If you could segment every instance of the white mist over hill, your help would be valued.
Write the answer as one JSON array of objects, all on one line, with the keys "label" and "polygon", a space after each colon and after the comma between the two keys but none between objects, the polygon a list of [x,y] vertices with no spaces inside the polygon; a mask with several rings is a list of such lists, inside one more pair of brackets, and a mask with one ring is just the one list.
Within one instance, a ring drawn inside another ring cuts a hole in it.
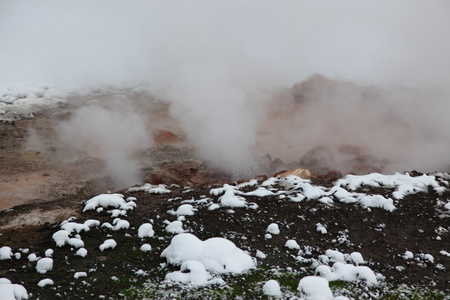
[{"label": "white mist over hill", "polygon": [[[249,148],[255,144],[257,131],[267,114],[260,106],[275,94],[314,73],[367,85],[406,86],[417,88],[436,88],[448,93],[450,73],[449,1],[380,1],[370,3],[359,1],[244,1],[75,1],[5,1],[0,4],[0,81],[2,85],[30,82],[55,86],[149,85],[154,95],[170,102],[173,115],[179,119],[190,140],[197,144],[205,158],[242,166],[247,163]],[[401,153],[410,157],[405,167],[437,168],[449,160],[445,156],[450,146],[450,136],[445,131],[450,122],[445,113],[449,108],[449,97],[420,91],[412,98],[410,90],[404,94],[397,92],[384,98],[377,104],[349,101],[340,95],[330,95],[334,102],[328,106],[317,105],[306,114],[297,114],[293,121],[278,129],[282,137],[292,137],[290,143],[305,148],[340,140],[346,143],[356,143],[383,153],[387,157]],[[77,126],[96,127],[97,121],[115,119],[117,112],[112,110],[107,118],[102,110],[102,117],[70,122],[74,128],[65,132],[79,132]],[[101,144],[101,136],[112,136],[116,126],[100,126],[106,133],[94,138]],[[387,127],[383,117],[388,113],[393,125]],[[141,120],[141,113],[136,113],[136,120]],[[342,128],[334,133],[330,128]],[[126,119],[133,118],[127,111]],[[286,143],[286,138],[276,141]]]}]

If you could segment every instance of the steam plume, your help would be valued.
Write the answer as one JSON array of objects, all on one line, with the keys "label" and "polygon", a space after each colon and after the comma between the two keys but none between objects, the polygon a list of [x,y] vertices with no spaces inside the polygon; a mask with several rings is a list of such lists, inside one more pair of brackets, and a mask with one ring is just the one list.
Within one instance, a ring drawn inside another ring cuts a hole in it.
[{"label": "steam plume", "polygon": [[[62,86],[149,84],[156,95],[170,101],[173,114],[180,118],[189,139],[193,140],[207,158],[227,163],[247,161],[249,147],[255,144],[257,131],[263,121],[262,103],[316,72],[334,78],[352,81],[365,86],[378,85],[385,92],[363,101],[358,94],[342,93],[327,96],[334,101],[319,101],[295,116],[290,125],[278,128],[279,138],[271,141],[299,146],[298,158],[307,147],[336,141],[336,129],[348,143],[357,143],[389,157],[407,155],[409,168],[439,168],[448,160],[449,136],[443,129],[450,125],[447,117],[450,70],[450,40],[448,36],[450,3],[444,0],[428,1],[412,1],[366,2],[345,0],[341,1],[285,1],[278,3],[267,1],[133,1],[79,1],[70,3],[57,1],[18,1],[2,2],[0,9],[0,70],[0,81],[5,84],[28,81]],[[107,139],[117,123],[123,122],[136,138],[133,142],[149,135],[144,129],[127,125],[141,123],[139,114],[107,112],[99,107],[79,110],[72,121],[63,126],[67,140],[73,135],[78,138],[76,127],[83,124],[81,113],[89,115],[91,121],[98,114],[99,139]],[[421,92],[401,92],[390,90],[392,85],[414,87]],[[126,149],[114,147],[126,152],[114,155],[127,157]],[[408,140],[399,146],[392,143],[399,140]],[[438,97],[431,87],[443,91]]]}]

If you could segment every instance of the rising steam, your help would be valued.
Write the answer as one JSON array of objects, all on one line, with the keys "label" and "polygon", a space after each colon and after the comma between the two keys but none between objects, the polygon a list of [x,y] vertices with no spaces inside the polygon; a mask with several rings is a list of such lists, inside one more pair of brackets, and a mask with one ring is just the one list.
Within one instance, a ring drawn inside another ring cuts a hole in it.
[{"label": "rising steam", "polygon": [[[400,162],[392,168],[437,170],[447,167],[449,143],[448,127],[450,62],[450,39],[448,34],[450,1],[395,1],[370,3],[359,1],[212,1],[92,1],[73,2],[46,1],[12,1],[1,4],[0,11],[0,80],[5,84],[27,81],[60,86],[80,86],[149,84],[153,95],[170,102],[172,114],[179,119],[188,138],[196,144],[205,158],[233,168],[249,164],[249,149],[264,148],[276,155],[297,160],[311,147],[323,144],[337,147],[341,144],[356,144],[379,156]],[[120,181],[133,181],[138,167],[129,161],[130,151],[150,146],[148,127],[137,105],[128,111],[88,105],[77,110],[71,119],[60,125],[60,135],[63,142],[102,156],[108,163],[109,171],[123,175]],[[326,81],[299,100],[294,84],[307,78],[314,73],[320,73],[330,78],[353,83],[329,90]]]}]

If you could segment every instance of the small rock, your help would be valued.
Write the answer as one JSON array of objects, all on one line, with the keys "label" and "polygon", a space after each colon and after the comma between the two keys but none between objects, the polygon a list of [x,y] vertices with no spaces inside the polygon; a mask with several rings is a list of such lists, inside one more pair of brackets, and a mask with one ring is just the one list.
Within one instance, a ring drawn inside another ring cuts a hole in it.
[{"label": "small rock", "polygon": [[311,174],[310,171],[304,168],[299,167],[289,170],[286,171],[286,170],[275,173],[273,176],[274,177],[280,176],[281,177],[286,177],[292,175],[297,176],[304,179],[309,179],[311,178]]}]

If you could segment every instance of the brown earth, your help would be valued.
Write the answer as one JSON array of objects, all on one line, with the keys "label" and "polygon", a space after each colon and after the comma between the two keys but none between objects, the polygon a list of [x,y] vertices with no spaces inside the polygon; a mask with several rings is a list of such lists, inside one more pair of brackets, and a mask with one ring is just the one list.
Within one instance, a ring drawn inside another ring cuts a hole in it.
[{"label": "brown earth", "polygon": [[[163,220],[174,220],[166,211],[176,208],[182,199],[198,199],[209,195],[210,183],[187,190],[182,187],[172,187],[169,195],[153,195],[143,192],[132,193],[122,190],[125,195],[138,198],[138,209],[129,213],[127,217],[132,229],[116,232],[99,227],[82,234],[89,255],[85,258],[75,257],[70,247],[56,248],[51,236],[58,228],[61,221],[76,217],[78,223],[90,218],[111,222],[110,215],[92,212],[82,213],[82,201],[103,192],[115,190],[99,159],[78,152],[71,161],[62,155],[54,139],[52,111],[37,114],[35,118],[0,124],[0,216],[0,246],[10,246],[15,253],[21,248],[26,248],[42,257],[47,248],[55,249],[54,259],[65,264],[56,264],[49,275],[39,275],[25,257],[0,262],[0,277],[6,277],[15,283],[23,284],[35,299],[56,299],[59,295],[66,299],[93,299],[103,295],[110,299],[123,298],[126,289],[132,286],[139,286],[152,278],[163,278],[167,270],[161,271],[160,265],[165,261],[158,256],[168,244],[171,236],[164,231]],[[283,247],[287,237],[295,238],[299,244],[312,246],[314,258],[326,250],[336,248],[343,252],[360,251],[369,262],[372,269],[386,276],[386,281],[397,287],[403,284],[419,288],[426,287],[450,294],[450,259],[439,253],[442,249],[450,252],[449,218],[436,209],[438,199],[450,199],[450,191],[441,196],[431,192],[408,196],[397,203],[398,209],[393,212],[375,209],[370,212],[354,205],[337,203],[333,208],[317,202],[308,201],[300,203],[283,201],[274,197],[246,197],[247,201],[259,204],[257,211],[236,208],[232,214],[225,208],[212,211],[202,208],[194,215],[186,218],[185,227],[202,239],[218,236],[228,238],[239,247],[250,251],[253,257],[257,248],[269,255],[261,266],[268,268],[278,266],[284,270],[300,270],[309,266],[291,259],[295,253]],[[161,144],[141,154],[143,175],[154,169],[170,168],[177,162],[195,158],[195,151],[185,142],[183,133],[169,126],[159,126],[155,136]],[[146,240],[154,249],[148,253],[139,252],[141,242],[136,237],[136,227],[152,218],[157,236]],[[268,224],[276,220],[282,220],[283,235],[276,236],[268,243],[263,237]],[[434,256],[434,264],[404,259],[400,257],[407,249],[415,254],[426,253]],[[28,146],[30,128],[48,137],[38,150]],[[98,250],[98,245],[108,234],[120,244],[114,251],[103,252]],[[330,187],[335,177],[331,176],[312,176],[313,183]],[[97,270],[85,280],[73,281],[73,271]],[[55,288],[38,288],[37,282],[46,277],[52,277],[56,283]],[[392,190],[365,188],[364,192],[389,195]],[[314,227],[318,222],[327,226],[328,234],[324,235],[317,232]],[[341,150],[360,156],[360,149],[348,145]],[[140,269],[150,271],[147,276],[136,276],[133,272]],[[436,230],[441,227],[449,231],[441,233],[441,240],[436,240]],[[336,243],[345,234],[349,242]],[[243,290],[250,287],[248,282],[242,282]],[[111,276],[118,276],[120,281],[111,281]],[[441,264],[445,270],[435,268],[435,264]],[[398,271],[398,267],[405,267],[404,271]]]}]

